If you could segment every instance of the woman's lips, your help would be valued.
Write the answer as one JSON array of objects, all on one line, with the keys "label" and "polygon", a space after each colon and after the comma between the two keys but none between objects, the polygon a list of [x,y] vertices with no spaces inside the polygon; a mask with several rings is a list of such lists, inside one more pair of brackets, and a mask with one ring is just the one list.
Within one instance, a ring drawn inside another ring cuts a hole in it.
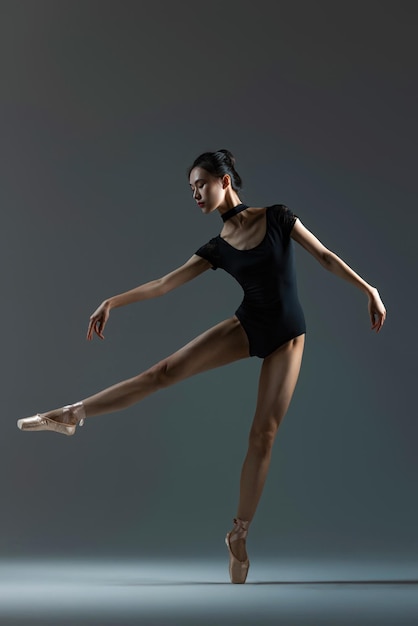
[{"label": "woman's lips", "polygon": [[199,202],[197,203],[199,207],[200,207],[204,206],[204,202]]}]

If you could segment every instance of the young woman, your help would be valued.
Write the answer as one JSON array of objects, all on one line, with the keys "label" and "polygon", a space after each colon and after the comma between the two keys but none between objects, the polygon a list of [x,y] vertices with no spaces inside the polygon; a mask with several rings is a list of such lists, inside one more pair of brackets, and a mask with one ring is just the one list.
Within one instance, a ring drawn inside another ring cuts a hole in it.
[{"label": "young woman", "polygon": [[235,278],[244,289],[244,298],[234,315],[204,332],[180,349],[141,374],[112,386],[79,402],[31,417],[18,420],[18,428],[29,431],[49,430],[73,436],[77,425],[82,425],[85,418],[120,410],[138,402],[150,394],[198,373],[251,356],[262,358],[256,409],[249,435],[248,450],[242,467],[238,508],[233,527],[225,539],[229,554],[229,570],[232,583],[245,583],[249,565],[245,544],[249,525],[254,516],[267,476],[273,443],[280,424],[289,406],[298,377],[304,348],[305,326],[304,315],[298,299],[293,259],[293,239],[311,253],[324,267],[363,291],[367,297],[371,328],[379,333],[386,316],[386,311],[376,288],[371,286],[317,239],[285,205],[277,204],[266,207],[251,207],[242,203],[238,194],[243,182],[235,169],[235,159],[228,150],[202,153],[188,170],[189,183],[195,200],[204,214],[218,211],[223,221],[222,231],[194,253],[185,264],[162,277],[105,300],[90,317],[86,339],[91,340],[95,333],[101,340],[111,310],[116,307],[163,295],[210,269],[222,268]]}]

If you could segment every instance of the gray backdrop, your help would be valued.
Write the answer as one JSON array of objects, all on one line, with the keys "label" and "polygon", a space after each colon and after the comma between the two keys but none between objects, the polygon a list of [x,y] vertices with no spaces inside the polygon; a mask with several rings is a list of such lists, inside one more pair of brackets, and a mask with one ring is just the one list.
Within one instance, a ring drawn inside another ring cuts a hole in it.
[{"label": "gray backdrop", "polygon": [[224,271],[208,272],[163,298],[112,311],[104,342],[84,340],[90,314],[104,298],[160,276],[186,261],[198,247],[221,230],[218,215],[203,216],[191,196],[185,170],[203,150],[231,149],[245,186],[240,200],[256,206],[284,202],[330,248],[379,289],[389,313],[380,335],[370,332],[366,296],[326,271],[301,248],[296,249],[300,296],[309,326],[304,361],[295,395],[275,444],[270,472],[249,539],[252,554],[340,556],[355,554],[417,556],[416,350],[417,104],[417,6],[415,2],[253,1],[170,2],[128,1],[3,0],[0,4],[1,80],[1,263],[2,271],[1,518],[1,555],[224,555],[223,537],[236,511],[239,477],[254,409],[261,360],[254,358],[205,373],[155,395],[121,413],[92,418],[72,439],[49,433],[26,434],[16,428],[16,419],[75,401],[140,372],[236,310],[242,290]]}]

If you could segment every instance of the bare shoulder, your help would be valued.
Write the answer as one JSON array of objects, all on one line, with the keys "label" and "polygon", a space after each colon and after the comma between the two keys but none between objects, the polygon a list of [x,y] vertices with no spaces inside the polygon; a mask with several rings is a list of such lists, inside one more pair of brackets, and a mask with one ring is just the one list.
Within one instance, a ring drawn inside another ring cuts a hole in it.
[{"label": "bare shoulder", "polygon": [[267,210],[268,207],[248,207],[245,212],[248,216],[250,216],[251,223],[256,223],[260,220],[263,220],[264,215],[266,214]]},{"label": "bare shoulder", "polygon": [[246,209],[246,212],[251,215],[258,216],[260,216],[266,213],[268,207],[248,207],[248,209]]}]

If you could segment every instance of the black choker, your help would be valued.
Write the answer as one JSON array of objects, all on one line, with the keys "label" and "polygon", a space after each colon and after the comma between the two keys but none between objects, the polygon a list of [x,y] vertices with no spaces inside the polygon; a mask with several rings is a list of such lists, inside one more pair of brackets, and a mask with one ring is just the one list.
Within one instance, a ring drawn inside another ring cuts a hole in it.
[{"label": "black choker", "polygon": [[237,205],[221,215],[223,222],[227,221],[229,219],[233,216],[248,208],[248,205],[242,204]]}]

